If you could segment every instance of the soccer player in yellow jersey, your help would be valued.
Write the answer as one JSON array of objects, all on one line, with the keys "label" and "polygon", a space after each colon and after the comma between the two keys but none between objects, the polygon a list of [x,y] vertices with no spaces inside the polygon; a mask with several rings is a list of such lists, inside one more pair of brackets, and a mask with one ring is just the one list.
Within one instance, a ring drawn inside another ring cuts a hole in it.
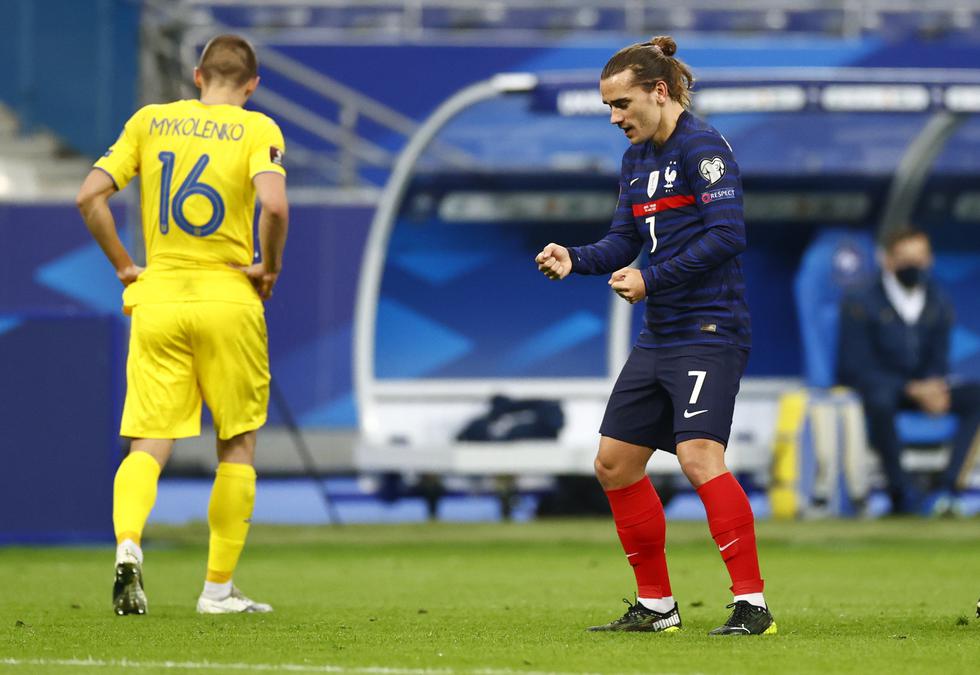
[{"label": "soccer player in yellow jersey", "polygon": [[[132,116],[114,145],[97,162],[80,189],[77,202],[83,218],[124,285],[123,307],[133,317],[126,377],[128,384],[120,435],[132,438],[131,449],[115,475],[113,518],[118,547],[113,601],[116,614],[146,614],[147,604],[143,588],[141,534],[155,500],[159,474],[169,458],[176,438],[199,435],[202,398],[213,414],[217,437],[218,466],[208,509],[210,536],[206,580],[196,608],[201,613],[269,612],[271,606],[248,599],[231,582],[249,527],[255,492],[254,454],[257,430],[266,420],[270,376],[263,300],[268,298],[280,272],[288,222],[282,133],[270,117],[241,108],[258,85],[257,58],[250,44],[237,36],[223,35],[209,41],[193,74],[201,99],[146,106]],[[137,267],[118,237],[107,200],[138,174],[140,178],[142,224],[146,247],[146,268]],[[260,203],[259,231],[261,262],[253,264],[253,222],[256,197]]]}]

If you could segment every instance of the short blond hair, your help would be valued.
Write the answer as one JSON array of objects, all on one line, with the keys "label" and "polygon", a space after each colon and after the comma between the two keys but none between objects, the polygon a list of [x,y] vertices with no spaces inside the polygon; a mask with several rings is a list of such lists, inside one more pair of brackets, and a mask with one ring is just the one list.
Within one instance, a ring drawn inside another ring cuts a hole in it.
[{"label": "short blond hair", "polygon": [[231,83],[238,88],[257,76],[258,70],[258,60],[254,49],[248,41],[236,35],[227,34],[217,36],[210,40],[204,48],[199,61],[198,68],[205,82],[219,81]]}]

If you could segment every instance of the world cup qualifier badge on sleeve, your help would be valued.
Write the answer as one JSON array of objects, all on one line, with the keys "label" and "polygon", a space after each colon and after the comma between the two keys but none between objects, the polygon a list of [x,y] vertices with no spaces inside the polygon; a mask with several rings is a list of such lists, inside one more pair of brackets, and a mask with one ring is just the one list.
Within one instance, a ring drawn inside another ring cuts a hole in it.
[{"label": "world cup qualifier badge on sleeve", "polygon": [[283,166],[283,152],[281,149],[274,146],[270,146],[270,162],[279,166]]},{"label": "world cup qualifier badge on sleeve", "polygon": [[726,168],[724,160],[718,156],[702,159],[699,164],[699,172],[702,178],[708,182],[708,186],[715,184],[723,178],[726,173]]}]

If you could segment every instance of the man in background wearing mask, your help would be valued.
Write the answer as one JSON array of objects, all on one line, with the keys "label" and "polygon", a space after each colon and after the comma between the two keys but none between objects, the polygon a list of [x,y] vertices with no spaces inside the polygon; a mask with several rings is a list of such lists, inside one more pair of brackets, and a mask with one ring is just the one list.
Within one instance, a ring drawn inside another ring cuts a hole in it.
[{"label": "man in background wearing mask", "polygon": [[[958,382],[950,376],[949,351],[954,314],[952,304],[928,274],[933,262],[930,240],[924,231],[908,227],[886,233],[881,242],[883,253],[881,279],[845,300],[842,308],[839,353],[839,381],[856,389],[862,400],[868,424],[869,440],[880,457],[887,479],[893,514],[923,511],[932,514],[952,514],[958,511],[958,495],[972,468],[980,438],[980,384]],[[900,465],[902,446],[896,432],[895,418],[899,410],[920,410],[935,416],[953,412],[960,419],[948,465],[934,494],[924,502]]]}]

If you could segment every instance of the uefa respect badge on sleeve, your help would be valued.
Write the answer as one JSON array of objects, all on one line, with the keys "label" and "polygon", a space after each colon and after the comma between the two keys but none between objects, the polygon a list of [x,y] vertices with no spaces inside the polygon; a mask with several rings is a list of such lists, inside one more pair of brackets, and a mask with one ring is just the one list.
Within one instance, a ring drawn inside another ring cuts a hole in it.
[{"label": "uefa respect badge on sleeve", "polygon": [[706,204],[725,199],[734,199],[736,196],[736,192],[734,188],[722,188],[702,193],[701,198],[702,203]]}]

